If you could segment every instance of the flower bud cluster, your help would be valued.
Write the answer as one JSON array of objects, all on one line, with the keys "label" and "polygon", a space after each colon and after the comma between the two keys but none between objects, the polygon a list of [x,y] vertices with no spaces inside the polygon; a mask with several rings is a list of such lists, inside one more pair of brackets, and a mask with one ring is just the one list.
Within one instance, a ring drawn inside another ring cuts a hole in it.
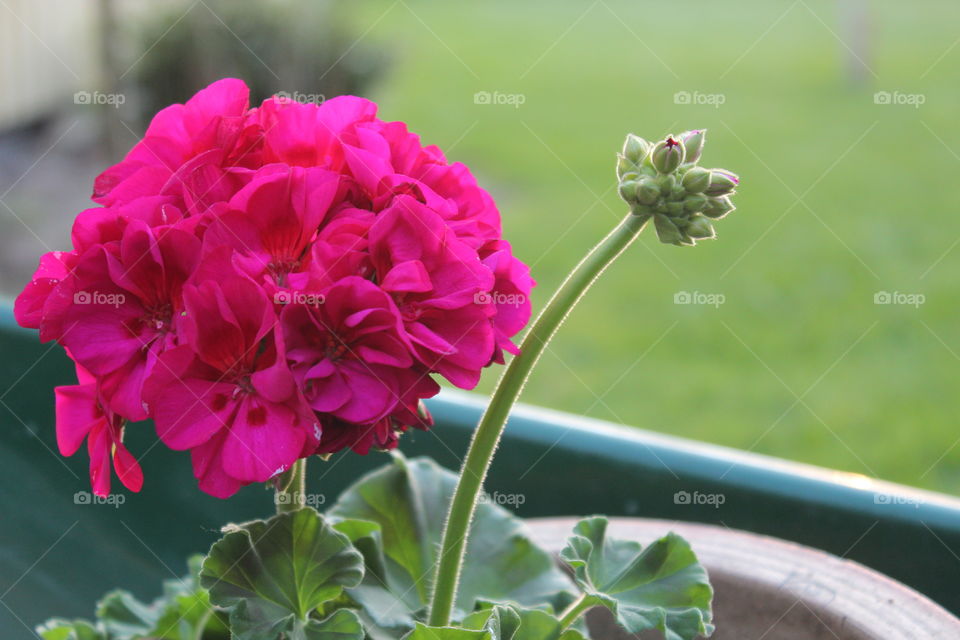
[{"label": "flower bud cluster", "polygon": [[712,221],[723,217],[735,209],[731,201],[740,179],[731,172],[721,169],[706,169],[698,165],[705,142],[705,130],[692,130],[677,136],[670,135],[658,142],[651,142],[632,134],[628,135],[618,159],[619,194],[630,206],[635,215],[653,217],[655,229],[661,242],[678,245],[694,245],[696,240],[715,238]]}]

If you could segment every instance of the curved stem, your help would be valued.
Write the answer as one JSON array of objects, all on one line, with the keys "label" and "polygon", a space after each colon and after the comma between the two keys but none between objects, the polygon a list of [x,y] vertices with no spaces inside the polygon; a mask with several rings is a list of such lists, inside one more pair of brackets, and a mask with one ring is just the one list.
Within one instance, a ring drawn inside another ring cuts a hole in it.
[{"label": "curved stem", "polygon": [[571,310],[599,276],[637,237],[650,217],[629,215],[584,258],[564,281],[533,324],[520,345],[520,354],[513,358],[502,375],[474,434],[461,470],[444,531],[430,609],[429,624],[433,626],[447,626],[450,620],[462,565],[468,531],[482,485],[509,414],[534,366],[548,343]]},{"label": "curved stem", "polygon": [[214,610],[212,606],[208,604],[207,610],[200,619],[197,624],[197,625],[193,640],[202,640],[204,632],[208,623],[214,612]]},{"label": "curved stem", "polygon": [[279,477],[275,491],[275,501],[277,514],[295,511],[305,506],[306,500],[306,486],[305,481],[306,459],[302,458],[296,461],[289,470]]},{"label": "curved stem", "polygon": [[586,594],[582,594],[561,614],[560,625],[561,630],[565,630],[570,626],[582,615],[588,610],[594,606],[593,600]]}]

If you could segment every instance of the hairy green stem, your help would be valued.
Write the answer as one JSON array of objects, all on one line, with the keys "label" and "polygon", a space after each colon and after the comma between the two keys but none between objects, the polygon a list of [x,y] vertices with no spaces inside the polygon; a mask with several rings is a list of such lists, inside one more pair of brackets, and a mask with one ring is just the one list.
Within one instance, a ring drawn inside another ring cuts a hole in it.
[{"label": "hairy green stem", "polygon": [[277,482],[275,492],[275,501],[277,514],[295,511],[305,506],[306,500],[306,489],[305,476],[307,459],[303,458],[296,461],[291,468],[280,476]]},{"label": "hairy green stem", "polygon": [[207,610],[200,619],[197,624],[193,640],[202,640],[204,632],[208,623],[214,612],[213,606],[207,604]]},{"label": "hairy green stem", "polygon": [[430,626],[445,626],[449,624],[455,600],[469,529],[483,483],[509,414],[534,366],[548,343],[571,310],[599,276],[637,237],[650,217],[629,215],[588,254],[567,277],[533,324],[520,345],[520,354],[513,358],[503,373],[475,432],[463,463],[445,527],[434,583],[429,619]]},{"label": "hairy green stem", "polygon": [[585,594],[581,594],[561,615],[560,624],[561,630],[565,630],[570,626],[582,615],[588,610],[593,607],[595,603],[592,598]]}]

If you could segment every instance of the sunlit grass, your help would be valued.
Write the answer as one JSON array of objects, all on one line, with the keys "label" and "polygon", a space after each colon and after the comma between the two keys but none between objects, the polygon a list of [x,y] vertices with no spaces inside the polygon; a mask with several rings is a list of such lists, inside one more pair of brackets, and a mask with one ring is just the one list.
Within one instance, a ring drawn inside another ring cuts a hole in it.
[{"label": "sunlit grass", "polygon": [[[960,8],[947,2],[919,13],[903,3],[872,2],[869,68],[864,84],[852,84],[845,73],[846,37],[835,2],[740,2],[735,11],[719,3],[430,3],[385,1],[370,5],[354,16],[361,33],[382,16],[365,37],[388,47],[394,68],[375,93],[385,118],[407,120],[412,128],[472,166],[497,199],[517,254],[530,263],[540,284],[535,302],[541,304],[576,258],[618,220],[624,209],[614,191],[613,156],[627,130],[650,137],[697,126],[710,129],[705,164],[730,167],[744,178],[736,212],[718,225],[720,239],[692,249],[658,245],[651,235],[622,259],[568,321],[525,394],[523,400],[647,428],[952,492],[960,481],[956,388],[960,349],[956,286],[960,258],[957,186],[960,123],[955,117],[960,91],[955,75],[960,47],[953,49]],[[674,305],[676,291],[722,293],[726,301],[720,308]],[[921,93],[926,101],[921,107],[874,104],[875,90]],[[921,307],[873,304],[877,291],[924,294]],[[521,107],[474,104],[477,91],[524,95]],[[723,94],[723,105],[675,105],[677,91]],[[488,392],[496,372],[480,388]]]}]

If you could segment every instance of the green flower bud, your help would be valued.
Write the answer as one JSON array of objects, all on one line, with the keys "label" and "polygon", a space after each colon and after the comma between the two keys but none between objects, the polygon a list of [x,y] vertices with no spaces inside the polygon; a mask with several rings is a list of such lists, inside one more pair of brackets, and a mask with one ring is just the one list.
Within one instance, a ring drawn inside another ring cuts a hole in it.
[{"label": "green flower bud", "polygon": [[646,205],[652,205],[660,198],[660,187],[654,180],[648,177],[642,177],[637,181],[636,194],[636,198],[639,203]]},{"label": "green flower bud", "polygon": [[655,228],[659,239],[662,243],[681,245],[685,239],[685,236],[671,220],[667,216],[660,214],[655,214],[654,219]]},{"label": "green flower bud", "polygon": [[702,211],[703,215],[712,219],[720,219],[735,209],[735,207],[728,196],[709,197],[707,205]]},{"label": "green flower bud", "polygon": [[732,193],[738,185],[739,179],[737,175],[731,172],[720,169],[712,169],[710,172],[710,183],[705,192],[709,196],[722,196]]},{"label": "green flower bud", "polygon": [[627,180],[620,183],[619,188],[619,192],[622,199],[629,203],[636,201],[637,189],[637,182],[632,180]]},{"label": "green flower bud", "polygon": [[697,213],[705,209],[708,203],[708,199],[704,194],[696,193],[686,197],[683,202],[684,209],[689,212]]},{"label": "green flower bud", "polygon": [[683,143],[669,136],[666,140],[658,142],[652,151],[650,156],[653,166],[662,174],[671,174],[683,163],[685,152]]},{"label": "green flower bud", "polygon": [[683,187],[690,193],[699,193],[705,191],[710,184],[711,172],[707,169],[695,166],[689,169],[683,177],[682,182]]},{"label": "green flower bud", "polygon": [[666,203],[666,212],[672,217],[678,217],[683,215],[684,211],[684,203],[679,201],[672,201]]},{"label": "green flower bud", "polygon": [[618,154],[617,172],[618,178],[623,178],[628,173],[637,171],[638,167],[622,155]]},{"label": "green flower bud", "polygon": [[739,178],[731,172],[720,169],[708,169],[698,166],[705,141],[705,130],[693,130],[653,143],[632,134],[627,136],[618,159],[619,193],[628,204],[633,215],[654,219],[654,227],[661,242],[677,245],[694,245],[698,240],[714,238],[715,233],[712,221],[723,217],[735,209],[731,199],[739,183]]},{"label": "green flower bud", "polygon": [[698,215],[692,217],[685,230],[686,234],[695,240],[702,239],[711,239],[715,237],[715,231],[709,220],[702,216]]},{"label": "green flower bud", "polygon": [[637,165],[641,164],[644,159],[650,150],[651,144],[645,140],[633,134],[628,134],[624,143],[622,150],[622,156],[631,162]]},{"label": "green flower bud", "polygon": [[706,130],[694,130],[683,133],[678,137],[683,144],[685,149],[685,162],[690,163],[696,163],[700,158],[705,142],[705,136]]},{"label": "green flower bud", "polygon": [[676,186],[676,177],[670,173],[666,175],[662,175],[657,178],[657,184],[659,185],[661,194],[666,197],[672,194]]}]

